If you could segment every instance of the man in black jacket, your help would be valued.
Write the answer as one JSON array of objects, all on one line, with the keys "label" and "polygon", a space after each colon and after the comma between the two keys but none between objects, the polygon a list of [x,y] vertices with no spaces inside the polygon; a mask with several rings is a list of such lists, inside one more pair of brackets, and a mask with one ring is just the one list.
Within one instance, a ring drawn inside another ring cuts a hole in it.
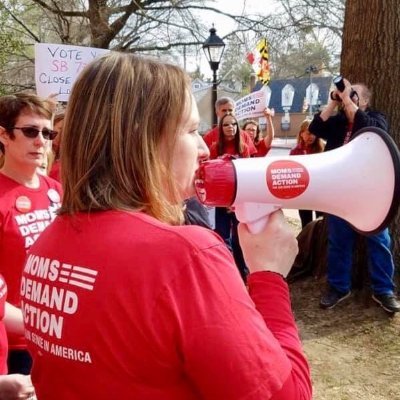
[{"label": "man in black jacket", "polygon": [[[335,90],[331,94],[331,98],[323,111],[315,116],[308,130],[315,135],[327,141],[325,151],[331,150],[346,144],[355,132],[364,127],[374,126],[388,131],[387,121],[382,113],[372,111],[368,108],[371,97],[371,91],[363,84],[352,84],[344,79],[344,91]],[[351,294],[351,273],[353,249],[357,233],[353,229],[345,220],[329,214],[328,219],[328,264],[327,269],[329,286],[327,291],[322,297],[319,305],[323,308],[332,308]],[[377,234],[367,237],[368,260],[373,293],[372,298],[383,308],[387,311],[393,313],[400,311],[400,304],[394,293],[395,288],[393,280],[394,270],[393,258],[391,252],[391,239],[387,228]],[[338,107],[340,112],[335,113]]]}]

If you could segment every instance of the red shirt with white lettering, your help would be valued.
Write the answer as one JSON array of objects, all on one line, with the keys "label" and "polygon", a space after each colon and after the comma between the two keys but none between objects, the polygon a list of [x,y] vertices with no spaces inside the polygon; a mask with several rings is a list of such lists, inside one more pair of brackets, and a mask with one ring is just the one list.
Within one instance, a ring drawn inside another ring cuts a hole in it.
[{"label": "red shirt with white lettering", "polygon": [[102,399],[180,400],[213,399],[280,400],[311,399],[310,373],[303,353],[291,310],[287,284],[276,274],[265,272],[251,274],[249,278],[250,296],[243,283],[231,255],[222,241],[214,232],[198,226],[170,226],[142,213],[115,211],[106,211],[72,216],[59,216],[29,250],[21,285],[22,305],[29,350],[33,358],[32,380],[39,400]]},{"label": "red shirt with white lettering", "polygon": [[[8,301],[19,308],[20,302],[20,285],[21,275],[26,256],[26,252],[34,242],[39,235],[55,217],[55,211],[60,207],[61,185],[51,178],[39,175],[40,185],[37,189],[28,188],[0,173],[0,272],[7,283],[8,289]],[[27,347],[23,337],[15,337],[9,336],[9,347],[13,349]]]}]

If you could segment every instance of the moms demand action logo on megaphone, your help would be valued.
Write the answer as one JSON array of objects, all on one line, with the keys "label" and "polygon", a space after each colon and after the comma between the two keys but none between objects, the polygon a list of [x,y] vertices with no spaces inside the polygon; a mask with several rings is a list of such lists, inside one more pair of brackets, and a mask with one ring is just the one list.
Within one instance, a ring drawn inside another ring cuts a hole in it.
[{"label": "moms demand action logo on megaphone", "polygon": [[269,191],[276,197],[282,199],[289,199],[294,198],[302,194],[307,189],[310,178],[307,170],[300,162],[288,160],[285,161],[279,160],[271,163],[267,169],[266,180]]}]

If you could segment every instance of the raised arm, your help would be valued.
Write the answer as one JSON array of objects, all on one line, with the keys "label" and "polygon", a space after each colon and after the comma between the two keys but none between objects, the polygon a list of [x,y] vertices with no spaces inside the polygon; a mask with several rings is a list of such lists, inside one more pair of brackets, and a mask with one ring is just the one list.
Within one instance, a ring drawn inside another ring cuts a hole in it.
[{"label": "raised arm", "polygon": [[272,109],[266,108],[264,111],[264,115],[267,121],[267,125],[266,136],[264,137],[264,141],[267,148],[270,148],[275,134],[273,125],[272,118],[274,115],[274,109]]}]

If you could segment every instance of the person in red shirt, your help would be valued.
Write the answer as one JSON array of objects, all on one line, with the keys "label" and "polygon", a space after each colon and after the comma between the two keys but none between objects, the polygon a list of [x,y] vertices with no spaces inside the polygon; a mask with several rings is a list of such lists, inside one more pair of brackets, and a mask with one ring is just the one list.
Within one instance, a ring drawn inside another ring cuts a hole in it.
[{"label": "person in red shirt", "polygon": [[218,128],[218,139],[210,146],[210,159],[214,159],[222,156],[229,155],[238,158],[248,158],[250,154],[248,145],[242,141],[239,125],[237,119],[231,114],[226,114],[220,120]]},{"label": "person in red shirt", "polygon": [[[247,144],[242,142],[242,137],[239,133],[239,125],[237,119],[231,114],[226,114],[220,119],[219,126],[219,132],[218,141],[213,143],[210,149],[210,159],[214,159],[219,157],[230,156],[237,158],[248,158],[250,154]],[[238,237],[238,233],[237,228],[239,223],[234,212],[231,208],[223,207],[215,207],[215,231],[219,234],[233,254],[237,266],[244,282],[246,282],[249,271],[244,260]]]},{"label": "person in red shirt", "polygon": [[274,136],[274,128],[272,120],[274,113],[274,109],[265,108],[264,115],[266,119],[267,123],[267,129],[266,134],[263,138],[260,127],[258,122],[254,120],[247,120],[242,127],[243,131],[247,132],[251,138],[257,151],[252,157],[265,157],[271,148],[272,143]]},{"label": "person in red shirt", "polygon": [[[301,155],[314,154],[323,152],[324,148],[324,143],[321,139],[310,133],[308,129],[311,122],[311,119],[306,119],[300,124],[300,129],[297,135],[297,145],[290,151],[289,155]],[[313,210],[299,210],[299,214],[302,228],[304,228],[307,224],[313,220]],[[316,215],[317,217],[323,214],[317,212]]]},{"label": "person in red shirt", "polygon": [[150,400],[238,399],[311,400],[310,373],[291,310],[288,287],[284,279],[293,263],[297,249],[296,239],[280,211],[272,214],[265,230],[257,235],[250,234],[245,224],[239,228],[246,260],[251,270],[248,293],[223,241],[211,230],[195,225],[184,225],[184,201],[195,194],[196,172],[201,162],[209,158],[209,150],[197,131],[200,121],[189,78],[180,67],[132,54],[111,52],[89,63],[76,80],[70,96],[64,125],[61,160],[64,194],[60,213],[30,249],[24,269],[21,287],[25,328],[34,361],[32,377],[39,400],[133,399]]},{"label": "person in red shirt", "polygon": [[[217,116],[219,123],[221,118],[227,114],[231,114],[234,115],[235,101],[228,97],[222,97],[216,100],[215,107],[215,112]],[[203,139],[210,150],[214,143],[218,141],[219,133],[219,124],[204,134]],[[240,134],[242,142],[246,144],[249,149],[250,155],[253,155],[257,153],[257,151],[250,136],[246,131],[240,130]]]},{"label": "person in red shirt", "polygon": [[[40,175],[38,171],[46,156],[51,140],[55,138],[56,134],[52,129],[52,118],[54,103],[49,100],[43,100],[35,95],[26,93],[18,93],[14,95],[0,97],[0,149],[4,156],[4,162],[0,170],[0,271],[8,285],[8,301],[16,307],[20,306],[20,292],[21,275],[26,256],[26,252],[45,228],[51,223],[60,204],[61,194],[61,185],[49,177]],[[9,333],[9,345],[8,368],[10,373],[16,373],[29,374],[31,366],[31,358],[26,348],[25,336]]]},{"label": "person in red shirt", "polygon": [[15,374],[11,374],[7,375],[8,370],[7,365],[7,353],[8,347],[7,332],[13,332],[23,336],[24,330],[22,314],[21,310],[6,302],[7,294],[7,285],[0,273],[0,399],[8,400],[33,398],[35,392],[29,375]]},{"label": "person in red shirt", "polygon": [[60,146],[62,134],[64,117],[65,117],[65,111],[58,111],[54,118],[54,129],[57,133],[57,135],[52,142],[52,149],[54,156],[54,160],[51,167],[49,174],[50,177],[60,182]]}]

